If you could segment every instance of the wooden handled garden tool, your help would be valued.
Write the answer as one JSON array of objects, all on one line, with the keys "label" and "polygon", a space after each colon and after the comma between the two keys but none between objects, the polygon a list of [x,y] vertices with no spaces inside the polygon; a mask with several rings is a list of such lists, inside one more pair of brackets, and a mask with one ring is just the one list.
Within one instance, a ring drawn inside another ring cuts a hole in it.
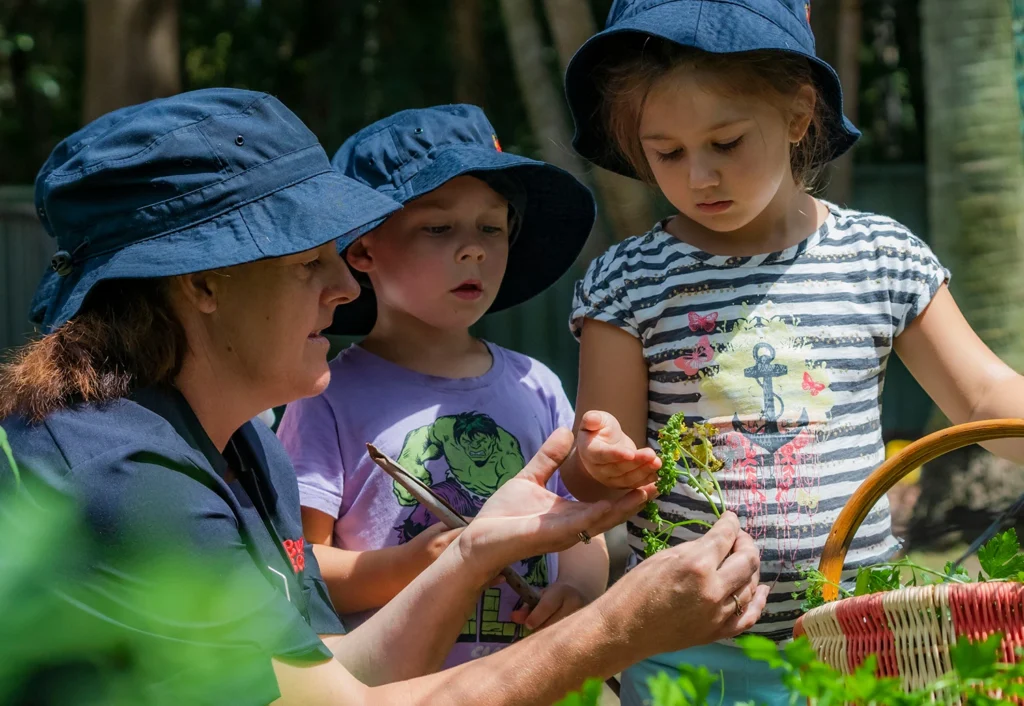
[{"label": "wooden handled garden tool", "polygon": [[[1016,662],[1015,649],[1024,645],[1024,584],[994,581],[982,583],[938,583],[836,600],[846,555],[861,523],[886,492],[914,469],[946,453],[976,443],[1011,437],[1024,437],[1024,419],[1001,419],[962,424],[934,433],[911,444],[881,465],[863,482],[840,513],[824,546],[818,569],[824,576],[823,597],[829,603],[808,612],[797,621],[793,635],[808,635],[819,659],[848,675],[870,655],[877,655],[879,676],[898,676],[907,689],[924,688],[952,670],[949,648],[960,638],[977,640],[998,632],[1004,634],[1001,662]],[[944,701],[944,694],[934,695]]]}]

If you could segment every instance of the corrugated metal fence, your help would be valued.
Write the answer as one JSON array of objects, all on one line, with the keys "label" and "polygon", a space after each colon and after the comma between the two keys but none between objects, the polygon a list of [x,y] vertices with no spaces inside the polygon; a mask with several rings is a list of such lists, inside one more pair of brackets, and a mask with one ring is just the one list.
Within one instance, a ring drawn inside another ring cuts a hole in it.
[{"label": "corrugated metal fence", "polygon": [[[32,205],[30,188],[6,187],[0,189],[0,290],[4,298],[0,304],[0,350],[22,343],[32,329],[26,318],[33,291],[55,248],[36,220]],[[489,340],[532,356],[548,364],[561,379],[570,397],[574,399],[577,380],[577,344],[568,332],[567,323],[574,282],[582,273],[574,270],[542,295],[519,307],[487,317],[477,325],[476,332]],[[884,166],[858,166],[855,178],[855,207],[892,216],[923,236],[927,235],[927,210],[925,173],[922,165],[888,165]],[[890,366],[885,389],[883,424],[889,435],[913,436],[924,426],[930,407],[930,401],[895,356]]]}]

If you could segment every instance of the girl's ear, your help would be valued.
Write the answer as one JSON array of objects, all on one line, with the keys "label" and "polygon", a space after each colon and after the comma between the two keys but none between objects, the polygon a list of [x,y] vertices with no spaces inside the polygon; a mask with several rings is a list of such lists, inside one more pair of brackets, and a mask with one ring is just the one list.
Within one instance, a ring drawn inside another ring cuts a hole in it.
[{"label": "girl's ear", "polygon": [[804,85],[799,90],[793,100],[790,113],[789,132],[789,141],[794,144],[798,143],[806,136],[816,108],[817,97],[814,88],[810,85]]},{"label": "girl's ear", "polygon": [[369,236],[365,236],[356,240],[345,252],[345,258],[349,265],[358,272],[367,273],[373,270],[373,260],[369,240]]}]

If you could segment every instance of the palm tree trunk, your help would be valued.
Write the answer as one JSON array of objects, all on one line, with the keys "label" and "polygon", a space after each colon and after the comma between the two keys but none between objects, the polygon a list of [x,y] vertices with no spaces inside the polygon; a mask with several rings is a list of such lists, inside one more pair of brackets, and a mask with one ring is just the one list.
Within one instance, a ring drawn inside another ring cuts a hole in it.
[{"label": "palm tree trunk", "polygon": [[[540,26],[532,4],[523,0],[501,0],[501,8],[517,79],[533,134],[538,141],[542,159],[575,175],[586,183],[591,182],[583,161],[572,151],[568,113],[561,91],[557,90],[551,69],[545,61],[545,49]],[[579,261],[585,264],[605,250],[612,242],[598,219]]]},{"label": "palm tree trunk", "polygon": [[181,90],[178,17],[178,0],[86,0],[86,62],[83,119],[89,121],[114,109],[177,93]]},{"label": "palm tree trunk", "polygon": [[[651,188],[643,183],[598,167],[593,167],[593,177],[601,200],[601,204],[610,222],[613,237],[617,240],[644,232],[650,228],[653,221]],[[571,58],[584,42],[598,30],[588,0],[544,0],[545,11],[553,36],[563,75]]]},{"label": "palm tree trunk", "polygon": [[[1024,159],[1020,134],[1021,114],[1014,69],[1014,51],[1010,3],[1005,0],[921,0],[922,34],[925,66],[930,240],[937,254],[953,274],[951,290],[972,327],[999,356],[1020,371],[1024,363]],[[1021,472],[975,448],[938,459],[924,468],[922,494],[912,520],[911,541],[933,542],[943,529],[959,529],[967,540],[977,535],[992,515],[1020,490]]]}]

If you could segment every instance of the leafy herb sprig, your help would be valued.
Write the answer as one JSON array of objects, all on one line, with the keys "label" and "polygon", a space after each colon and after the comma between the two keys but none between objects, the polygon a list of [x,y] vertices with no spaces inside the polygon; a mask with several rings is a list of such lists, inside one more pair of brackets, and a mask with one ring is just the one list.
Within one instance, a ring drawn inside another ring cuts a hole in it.
[{"label": "leafy herb sprig", "polygon": [[[896,562],[889,562],[859,568],[853,590],[831,582],[817,569],[806,569],[802,571],[802,582],[797,585],[805,591],[802,609],[806,611],[824,604],[822,590],[827,584],[837,588],[840,598],[845,598],[895,590],[905,587],[941,583],[969,583],[973,580],[963,567],[954,568],[952,562],[947,562],[943,570],[939,571],[921,566],[907,558]],[[981,547],[977,555],[982,569],[977,578],[977,582],[994,581],[1014,581],[1024,583],[1024,555],[1015,532],[1012,528],[994,537]],[[904,581],[905,574],[909,574],[909,579]],[[793,597],[797,599],[801,596],[796,593]]]},{"label": "leafy herb sprig", "polygon": [[[718,432],[715,427],[707,423],[686,424],[682,412],[671,416],[664,427],[659,432],[659,457],[662,463],[656,484],[659,494],[665,495],[671,492],[681,478],[707,500],[715,517],[720,517],[725,504],[723,493],[714,473],[721,469],[723,464],[714,454],[711,438]],[[702,520],[686,520],[670,523],[662,518],[655,502],[648,502],[641,514],[655,525],[655,531],[644,530],[642,534],[645,556],[650,556],[668,546],[668,539],[676,527],[698,525],[710,528],[710,524]]]}]

